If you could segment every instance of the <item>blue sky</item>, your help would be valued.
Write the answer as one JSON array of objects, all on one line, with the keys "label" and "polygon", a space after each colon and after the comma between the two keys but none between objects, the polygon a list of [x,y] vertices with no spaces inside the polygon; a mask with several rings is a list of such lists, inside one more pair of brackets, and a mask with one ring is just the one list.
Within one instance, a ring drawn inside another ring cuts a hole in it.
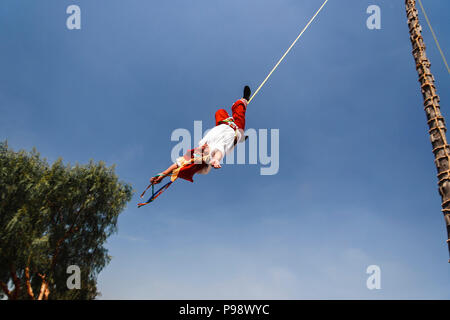
[{"label": "blue sky", "polygon": [[[116,164],[119,178],[132,184],[137,193],[119,219],[119,231],[107,244],[113,259],[99,276],[99,289],[104,299],[281,299],[384,299],[450,298],[450,275],[446,236],[430,142],[410,44],[403,1],[331,0],[247,109],[247,128],[280,129],[280,171],[274,176],[260,176],[260,165],[224,165],[222,169],[197,178],[194,184],[180,180],[151,205],[137,210],[138,196],[151,176],[170,164],[170,151],[176,143],[169,140],[174,128],[193,129],[193,120],[201,120],[205,129],[213,124],[213,114],[218,107],[229,107],[239,97],[245,83],[255,89],[321,4],[322,0],[239,1],[169,1],[3,0],[0,6],[0,140],[6,139],[15,150],[36,148],[51,161],[61,156],[68,163],[86,163],[90,158]],[[420,17],[444,116],[448,116],[449,77],[421,12]],[[450,1],[423,0],[444,52],[450,52],[448,13]],[[73,3],[81,6],[82,30],[66,29],[66,8]],[[381,6],[382,30],[368,30],[366,8],[373,3]],[[366,289],[366,267],[373,264],[381,266],[381,290]]]}]

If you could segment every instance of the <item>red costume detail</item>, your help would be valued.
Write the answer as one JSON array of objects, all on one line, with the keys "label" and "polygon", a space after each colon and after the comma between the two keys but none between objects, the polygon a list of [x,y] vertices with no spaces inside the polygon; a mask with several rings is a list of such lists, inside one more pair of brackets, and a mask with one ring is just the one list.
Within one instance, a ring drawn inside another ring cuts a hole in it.
[{"label": "red costume detail", "polygon": [[[188,181],[193,182],[193,175],[199,171],[209,166],[209,164],[205,163],[202,159],[202,163],[191,163],[186,165],[181,168],[178,174],[178,177],[184,179]],[[199,147],[197,148],[188,150],[184,156],[183,156],[186,161],[190,161],[188,160],[193,159],[196,157],[202,157],[203,155],[203,147]]]},{"label": "red costume detail", "polygon": [[220,123],[220,122],[230,117],[228,113],[225,109],[220,109],[216,111],[215,115],[215,119],[216,123],[215,125],[217,126],[222,123]]},{"label": "red costume detail", "polygon": [[[234,122],[240,129],[245,130],[245,119],[246,107],[248,102],[247,101],[243,99],[239,99],[233,104],[232,109],[232,116],[234,120]],[[225,109],[220,109],[215,113],[216,126],[220,124],[220,122],[230,117],[228,113]]]},{"label": "red costume detail", "polygon": [[240,129],[245,130],[245,119],[246,107],[248,102],[244,99],[240,99],[235,102],[232,107],[232,111],[233,117],[235,123]]}]

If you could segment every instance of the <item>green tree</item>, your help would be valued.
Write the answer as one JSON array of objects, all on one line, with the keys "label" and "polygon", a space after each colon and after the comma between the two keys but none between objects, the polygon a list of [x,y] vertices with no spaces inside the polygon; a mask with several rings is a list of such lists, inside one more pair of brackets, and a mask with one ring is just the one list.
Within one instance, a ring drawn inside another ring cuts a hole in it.
[{"label": "green tree", "polygon": [[[119,181],[113,167],[108,167],[102,162],[95,163],[91,161],[85,165],[64,165],[61,158],[51,165],[34,149],[30,152],[24,151],[15,152],[8,147],[7,143],[0,143],[0,295],[6,296],[10,299],[92,299],[97,296],[96,279],[98,274],[109,262],[111,258],[104,246],[107,238],[117,230],[117,222],[118,216],[132,196],[132,189],[130,185]],[[71,265],[77,265],[81,271],[81,288],[69,290],[67,286],[68,273],[67,268]]]}]

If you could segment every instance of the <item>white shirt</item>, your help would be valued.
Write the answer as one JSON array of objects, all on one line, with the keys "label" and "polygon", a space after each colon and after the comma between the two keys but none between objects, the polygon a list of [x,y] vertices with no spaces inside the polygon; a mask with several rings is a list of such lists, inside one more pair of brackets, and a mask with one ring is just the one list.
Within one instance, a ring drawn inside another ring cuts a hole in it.
[{"label": "white shirt", "polygon": [[199,146],[203,146],[206,142],[209,146],[211,158],[218,151],[222,152],[223,157],[227,154],[233,149],[235,136],[237,136],[237,141],[241,142],[243,135],[243,133],[241,129],[236,130],[236,131],[226,124],[221,124],[211,129],[199,142]]}]

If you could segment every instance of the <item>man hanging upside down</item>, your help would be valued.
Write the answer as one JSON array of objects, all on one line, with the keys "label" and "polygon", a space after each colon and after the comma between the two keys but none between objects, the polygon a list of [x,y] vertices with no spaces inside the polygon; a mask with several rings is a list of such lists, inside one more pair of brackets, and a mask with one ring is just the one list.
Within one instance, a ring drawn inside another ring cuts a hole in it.
[{"label": "man hanging upside down", "polygon": [[155,184],[159,183],[167,176],[172,175],[193,182],[193,176],[195,173],[202,174],[208,174],[212,166],[216,169],[222,168],[220,163],[224,156],[230,152],[237,143],[245,141],[244,133],[245,127],[245,118],[246,108],[250,97],[251,91],[249,87],[245,85],[243,98],[236,101],[232,107],[232,118],[225,109],[218,109],[215,115],[216,126],[209,131],[198,143],[198,147],[187,151],[183,157],[179,157],[169,168],[150,179],[150,183]]}]

